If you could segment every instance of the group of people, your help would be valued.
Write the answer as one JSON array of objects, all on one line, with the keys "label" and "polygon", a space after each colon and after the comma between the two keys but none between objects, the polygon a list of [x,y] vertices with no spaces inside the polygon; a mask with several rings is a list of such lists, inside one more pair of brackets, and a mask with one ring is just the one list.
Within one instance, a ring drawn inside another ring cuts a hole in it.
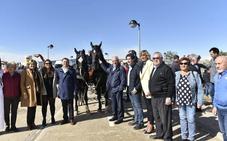
[{"label": "group of people", "polygon": [[133,120],[128,123],[131,126],[136,130],[144,128],[144,117],[142,105],[142,99],[143,97],[146,105],[148,121],[143,133],[148,134],[154,132],[154,127],[155,127],[156,134],[149,137],[153,139],[163,139],[166,141],[172,140],[173,133],[172,128],[172,106],[177,105],[178,106],[181,129],[181,137],[183,141],[191,141],[195,140],[196,130],[196,122],[195,115],[197,110],[200,111],[203,104],[203,86],[204,82],[200,68],[209,69],[211,87],[209,93],[212,99],[213,105],[213,112],[214,114],[218,113],[220,129],[223,135],[224,140],[226,141],[227,130],[226,112],[227,108],[226,90],[227,78],[226,80],[227,62],[227,56],[219,56],[219,50],[214,47],[209,51],[212,58],[210,66],[205,66],[199,63],[199,56],[194,55],[184,56],[183,57],[175,56],[175,60],[171,66],[165,64],[162,54],[159,52],[155,52],[151,57],[147,50],[142,50],[140,53],[138,58],[135,51],[130,50],[126,56],[128,67],[124,68],[120,63],[119,58],[116,56],[112,58],[112,64],[107,68],[102,64],[103,69],[108,73],[108,77],[106,85],[107,89],[112,101],[112,111],[113,115],[110,121],[116,121],[113,123],[118,124],[123,122],[124,114],[124,108],[122,100],[123,92],[125,87],[129,96],[134,113]]},{"label": "group of people", "polygon": [[63,119],[60,124],[64,124],[70,122],[73,126],[75,123],[74,116],[73,99],[77,89],[76,71],[69,65],[69,59],[63,57],[62,62],[62,67],[58,69],[54,68],[50,59],[44,60],[44,66],[39,70],[37,66],[37,62],[33,59],[28,60],[27,65],[20,73],[16,70],[16,63],[7,63],[5,71],[4,73],[2,69],[0,72],[0,128],[4,128],[4,124],[6,125],[5,132],[13,131],[17,133],[18,129],[16,125],[17,112],[19,101],[21,101],[21,107],[27,107],[27,128],[30,130],[37,128],[35,121],[36,109],[37,105],[42,105],[42,116],[43,118],[42,123],[42,127],[48,126],[46,120],[47,114],[47,108],[49,104],[50,110],[51,120],[51,124],[55,124],[55,98],[58,96],[61,100],[63,112]]},{"label": "group of people", "polygon": [[[181,129],[181,137],[184,141],[188,140],[192,141],[195,140],[196,128],[195,119],[196,109],[200,109],[203,104],[203,78],[200,68],[204,66],[198,63],[200,57],[191,55],[187,57],[174,56],[174,63],[170,66],[165,64],[163,56],[160,52],[156,52],[151,56],[147,50],[142,50],[139,54],[139,58],[134,50],[130,50],[126,56],[128,67],[122,66],[119,58],[115,55],[112,59],[112,63],[107,65],[103,65],[101,60],[100,63],[102,68],[108,75],[106,83],[106,90],[108,95],[111,100],[112,113],[113,115],[110,121],[114,121],[115,125],[123,122],[124,116],[123,92],[126,88],[134,112],[133,121],[127,123],[136,130],[144,128],[144,116],[142,104],[142,98],[144,99],[147,111],[147,123],[143,133],[149,134],[155,131],[157,133],[153,136],[149,136],[153,139],[163,139],[166,141],[171,141],[173,136],[172,125],[172,107],[174,103],[178,106]],[[51,116],[51,124],[55,124],[55,100],[58,96],[61,100],[63,112],[63,119],[60,124],[72,123],[70,124],[75,125],[73,100],[78,88],[76,73],[75,69],[69,65],[69,59],[63,57],[62,62],[62,67],[55,69],[52,64],[51,59],[43,60],[44,65],[39,71],[36,60],[30,59],[28,62],[26,68],[19,73],[17,72],[15,63],[7,63],[5,72],[0,71],[0,129],[6,125],[5,132],[17,131],[16,122],[18,105],[21,100],[21,107],[27,107],[27,126],[29,130],[37,128],[35,124],[36,105],[42,105],[42,118],[43,116],[42,126],[46,127],[47,107],[49,103]],[[209,68],[210,79],[209,92],[212,98],[213,106],[213,113],[218,115],[220,129],[223,135],[224,140],[227,141],[227,95],[225,94],[227,90],[227,56],[219,56],[219,50],[216,48],[211,48],[210,51],[212,58]]]}]

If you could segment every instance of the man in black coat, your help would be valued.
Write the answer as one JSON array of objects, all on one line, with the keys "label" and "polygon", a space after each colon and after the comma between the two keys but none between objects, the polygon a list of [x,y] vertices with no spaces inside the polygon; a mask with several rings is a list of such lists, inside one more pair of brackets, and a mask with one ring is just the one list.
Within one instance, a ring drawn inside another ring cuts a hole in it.
[{"label": "man in black coat", "polygon": [[171,112],[172,114],[172,105],[171,107],[172,101],[172,97],[174,96],[175,90],[175,82],[174,75],[170,67],[163,62],[163,57],[161,53],[156,51],[153,55],[153,61],[154,67],[150,76],[149,85],[149,89],[151,93],[152,97],[152,102],[154,118],[155,118],[156,130],[156,134],[155,136],[151,136],[152,139],[163,139],[166,141],[171,141],[172,139],[172,122],[171,124],[172,117]]},{"label": "man in black coat", "polygon": [[142,96],[141,93],[142,88],[141,86],[139,74],[140,74],[140,67],[137,63],[137,57],[133,54],[130,53],[126,55],[127,62],[129,66],[129,70],[127,76],[127,82],[128,92],[131,102],[134,112],[134,120],[133,122],[129,122],[129,125],[135,125],[134,128],[136,130],[143,128],[144,124],[143,123],[143,113],[141,97]]}]

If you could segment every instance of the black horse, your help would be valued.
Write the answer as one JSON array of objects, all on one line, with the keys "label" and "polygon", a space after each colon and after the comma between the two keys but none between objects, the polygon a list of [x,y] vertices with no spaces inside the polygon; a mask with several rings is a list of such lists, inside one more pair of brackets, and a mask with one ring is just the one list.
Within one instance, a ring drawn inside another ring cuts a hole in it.
[{"label": "black horse", "polygon": [[85,50],[79,50],[78,52],[76,48],[74,48],[74,52],[76,53],[76,68],[78,84],[78,91],[75,97],[75,109],[78,115],[78,104],[81,105],[86,104],[86,112],[89,113],[90,113],[90,111],[88,105],[88,97],[87,93],[88,89],[89,76],[88,69],[89,71],[88,62],[88,57],[85,53]]},{"label": "black horse", "polygon": [[92,48],[91,57],[92,55],[92,66],[94,77],[95,88],[97,93],[97,97],[99,104],[98,112],[102,110],[101,95],[105,95],[105,104],[107,107],[107,100],[106,87],[107,75],[105,71],[102,68],[99,62],[99,60],[101,60],[104,66],[108,64],[106,60],[104,58],[101,48],[102,42],[98,45],[93,45],[92,41],[90,44]]}]

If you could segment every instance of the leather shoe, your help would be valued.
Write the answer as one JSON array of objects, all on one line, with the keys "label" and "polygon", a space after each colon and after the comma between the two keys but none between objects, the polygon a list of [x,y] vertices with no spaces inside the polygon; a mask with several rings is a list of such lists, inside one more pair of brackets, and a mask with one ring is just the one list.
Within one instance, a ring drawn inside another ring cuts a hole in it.
[{"label": "leather shoe", "polygon": [[118,120],[113,123],[115,124],[119,124],[123,122],[123,120]]},{"label": "leather shoe", "polygon": [[14,132],[18,132],[18,127],[17,129],[14,125],[12,128],[11,126],[11,130]]},{"label": "leather shoe", "polygon": [[118,119],[114,117],[113,117],[110,119],[108,120],[110,121],[114,121]]},{"label": "leather shoe", "polygon": [[135,121],[132,121],[128,122],[129,127],[130,126],[132,126],[136,125],[136,122]]},{"label": "leather shoe", "polygon": [[137,124],[138,125],[134,126],[134,129],[137,130],[141,129],[145,126],[142,124]]},{"label": "leather shoe", "polygon": [[153,139],[163,139],[163,137],[154,135],[152,135],[148,138]]},{"label": "leather shoe", "polygon": [[5,129],[5,132],[10,132],[10,129],[8,125]]},{"label": "leather shoe", "polygon": [[69,120],[62,120],[60,124],[63,125],[69,122],[67,121]]}]

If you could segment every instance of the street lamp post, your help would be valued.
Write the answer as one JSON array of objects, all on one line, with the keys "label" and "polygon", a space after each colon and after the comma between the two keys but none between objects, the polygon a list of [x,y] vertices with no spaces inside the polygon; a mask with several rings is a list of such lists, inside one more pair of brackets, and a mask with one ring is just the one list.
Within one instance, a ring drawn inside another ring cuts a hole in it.
[{"label": "street lamp post", "polygon": [[47,57],[49,60],[49,50],[53,48],[54,47],[53,44],[50,44],[47,48]]},{"label": "street lamp post", "polygon": [[135,28],[138,27],[138,44],[139,50],[138,50],[140,54],[141,48],[141,34],[140,27],[140,23],[139,23],[135,20],[131,20],[129,23],[129,24],[131,28]]}]

